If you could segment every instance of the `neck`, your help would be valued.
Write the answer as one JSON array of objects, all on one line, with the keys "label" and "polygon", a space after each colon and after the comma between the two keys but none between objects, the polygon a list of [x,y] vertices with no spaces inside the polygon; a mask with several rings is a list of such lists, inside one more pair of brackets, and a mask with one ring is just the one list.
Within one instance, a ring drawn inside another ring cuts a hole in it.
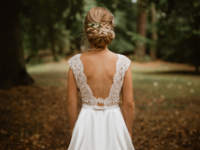
[{"label": "neck", "polygon": [[[98,50],[90,50],[87,52],[94,53],[103,53],[110,50],[108,49],[107,45],[104,49]],[[92,45],[91,47],[92,49],[95,48],[96,48],[96,47]]]}]

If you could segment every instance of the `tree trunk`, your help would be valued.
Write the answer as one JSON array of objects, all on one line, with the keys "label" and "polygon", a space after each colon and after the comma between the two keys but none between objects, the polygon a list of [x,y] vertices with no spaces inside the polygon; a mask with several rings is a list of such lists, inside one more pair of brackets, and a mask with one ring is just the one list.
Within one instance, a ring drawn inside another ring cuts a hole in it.
[{"label": "tree trunk", "polygon": [[54,60],[54,61],[58,61],[57,54],[55,48],[55,33],[53,27],[52,18],[51,13],[51,9],[50,2],[47,7],[49,13],[48,20],[48,25],[49,33],[50,47]]},{"label": "tree trunk", "polygon": [[[194,45],[193,49],[194,47],[194,56],[195,72],[197,74],[199,74],[200,60],[200,35],[199,33],[195,35],[194,36],[194,40],[193,40],[194,42],[193,47]],[[198,12],[199,12],[199,8],[193,8],[193,20],[195,20],[195,21],[192,25],[192,26],[196,31],[200,31],[200,16]]]},{"label": "tree trunk", "polygon": [[198,74],[199,74],[200,61],[199,60],[200,56],[199,58],[200,54],[199,49],[196,50],[196,55],[195,68],[195,73]]},{"label": "tree trunk", "polygon": [[[143,37],[145,38],[146,36],[146,26],[147,14],[145,8],[146,10],[146,4],[141,0],[140,0],[138,6],[138,13],[137,28],[137,33]],[[140,41],[138,39],[136,42],[136,46],[135,55],[136,55],[141,58],[144,59],[144,58],[146,54],[145,48],[145,44],[144,41]]]},{"label": "tree trunk", "polygon": [[195,49],[195,61],[194,59],[195,63],[195,73],[198,74],[199,74],[200,60],[200,35],[197,35],[196,38],[196,44],[195,42],[196,46],[194,47]]},{"label": "tree trunk", "polygon": [[50,47],[54,60],[54,61],[58,61],[57,54],[55,48],[55,37],[53,29],[52,24],[49,23],[49,35],[51,47]]},{"label": "tree trunk", "polygon": [[151,45],[150,54],[151,59],[154,60],[156,59],[156,43],[158,39],[157,33],[156,30],[156,24],[157,20],[156,15],[156,11],[155,4],[153,3],[151,3],[151,21],[152,25],[151,34],[153,41],[154,39],[155,44]]},{"label": "tree trunk", "polygon": [[8,0],[1,3],[0,8],[1,12],[0,13],[1,22],[0,33],[0,41],[1,45],[0,56],[0,88],[3,89],[7,89],[15,86],[33,84],[33,80],[27,73],[25,66],[25,64],[23,52],[21,35],[19,19],[19,15],[18,2],[17,0]]},{"label": "tree trunk", "polygon": [[63,46],[59,45],[58,48],[59,48],[58,53],[59,55],[63,55],[64,53],[64,51]]}]

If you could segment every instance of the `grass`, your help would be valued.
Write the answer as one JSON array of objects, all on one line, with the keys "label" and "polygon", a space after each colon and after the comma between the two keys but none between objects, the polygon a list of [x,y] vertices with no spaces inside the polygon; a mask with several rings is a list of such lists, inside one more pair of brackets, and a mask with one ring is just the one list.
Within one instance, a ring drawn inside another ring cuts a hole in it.
[{"label": "grass", "polygon": [[[159,61],[157,62],[141,63],[131,62],[134,92],[135,109],[135,118],[133,124],[133,144],[136,150],[182,150],[195,150],[200,149],[200,101],[200,76],[188,73],[194,69],[190,66],[178,64],[173,64]],[[66,107],[67,74],[69,67],[65,59],[56,63],[52,62],[35,65],[27,65],[29,74],[34,78],[35,82],[34,86],[17,87],[6,91],[0,90],[0,112],[1,116],[0,123],[0,139],[1,137],[0,149],[24,149],[28,150],[45,149],[58,149],[62,150],[67,149],[70,141],[70,135],[69,124],[67,116]],[[78,104],[79,111],[81,107],[81,100]],[[183,70],[186,74],[181,73]]]},{"label": "grass", "polygon": [[174,73],[167,73],[171,71],[178,71],[181,67],[185,67],[185,71],[192,70],[192,68],[185,66],[175,66],[172,64],[167,64],[168,72],[166,72],[165,68],[162,64],[155,66],[148,66],[148,71],[144,63],[142,67],[138,68],[137,64],[133,63],[132,65],[133,81],[136,112],[133,130],[133,143],[138,150],[151,149],[165,150],[166,149],[199,149],[200,147],[199,129],[200,123],[199,119],[200,107],[200,77],[193,75]]}]

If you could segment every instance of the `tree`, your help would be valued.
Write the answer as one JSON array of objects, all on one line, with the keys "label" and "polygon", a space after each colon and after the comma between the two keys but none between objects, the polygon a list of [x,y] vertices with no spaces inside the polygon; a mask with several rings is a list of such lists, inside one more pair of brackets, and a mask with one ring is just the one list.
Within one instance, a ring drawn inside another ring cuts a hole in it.
[{"label": "tree", "polygon": [[100,0],[102,1],[97,1],[99,6],[107,8],[113,13],[115,22],[115,28],[114,30],[115,34],[115,38],[112,42],[108,47],[110,50],[116,52],[116,53],[131,54],[133,53],[134,49],[135,36],[136,24],[135,22],[136,18],[137,17],[135,12],[136,12],[137,7],[136,3],[134,3],[130,0],[121,0],[123,1],[115,0]]},{"label": "tree", "polygon": [[195,66],[195,72],[198,73],[200,64],[200,43],[199,45],[200,37],[200,12],[199,14],[200,6],[200,1],[191,0],[189,4],[187,0],[178,1],[170,0],[167,1],[165,0],[152,0],[156,5],[158,11],[157,15],[159,20],[157,24],[158,30],[159,41],[158,42],[158,56],[162,59],[169,61],[179,62],[183,63],[187,63]]},{"label": "tree", "polygon": [[[147,8],[145,1],[141,0],[139,0],[138,5],[138,13],[137,28],[137,33],[143,37],[145,38],[146,36],[146,23],[147,17],[146,6]],[[145,48],[145,44],[142,42],[138,40],[136,42],[136,46],[135,55],[136,55],[141,58],[144,59],[146,53]]]},{"label": "tree", "polygon": [[60,1],[52,0],[33,0],[35,1],[29,0],[20,0],[20,19],[22,27],[22,31],[25,54],[28,54],[27,62],[33,58],[37,56],[39,50],[41,51],[50,50],[54,60],[58,60],[58,55],[63,56],[75,49],[79,49],[79,45],[80,45],[77,41],[77,36],[81,33],[83,24],[82,20],[83,16],[81,16],[83,13],[83,0],[58,0]]},{"label": "tree", "polygon": [[152,25],[151,30],[152,41],[153,39],[155,43],[152,45],[151,46],[150,52],[150,56],[152,60],[156,59],[156,43],[158,39],[158,37],[156,29],[156,24],[157,20],[156,15],[156,10],[155,5],[152,1],[151,5],[150,10],[151,8],[151,21]]},{"label": "tree", "polygon": [[19,20],[19,14],[18,1],[16,0],[8,0],[3,2],[0,6],[1,14],[0,19],[1,17],[0,40],[1,45],[0,56],[0,88],[5,89],[20,85],[26,85],[33,84],[33,80],[28,74],[25,67],[25,63],[23,53],[21,34]]}]

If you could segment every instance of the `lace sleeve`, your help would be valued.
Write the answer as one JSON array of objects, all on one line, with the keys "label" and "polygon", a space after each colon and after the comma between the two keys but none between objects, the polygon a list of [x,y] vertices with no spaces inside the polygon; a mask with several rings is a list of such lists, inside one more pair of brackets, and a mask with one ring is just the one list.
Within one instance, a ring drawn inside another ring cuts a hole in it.
[{"label": "lace sleeve", "polygon": [[77,82],[77,75],[79,75],[80,69],[79,70],[80,66],[79,59],[77,58],[81,55],[79,54],[77,54],[75,55],[68,60],[69,66],[72,70],[74,76]]},{"label": "lace sleeve", "polygon": [[128,69],[130,65],[131,61],[129,58],[123,55],[122,54],[123,58],[122,56],[124,68],[124,75],[125,73]]},{"label": "lace sleeve", "polygon": [[127,61],[126,71],[127,71],[130,65],[131,61],[130,59],[126,57]]},{"label": "lace sleeve", "polygon": [[68,60],[69,66],[73,71],[73,57],[72,57]]},{"label": "lace sleeve", "polygon": [[75,62],[74,58],[75,60],[76,55],[72,57],[68,60],[69,66],[72,70],[74,76],[76,79],[76,73]]}]

